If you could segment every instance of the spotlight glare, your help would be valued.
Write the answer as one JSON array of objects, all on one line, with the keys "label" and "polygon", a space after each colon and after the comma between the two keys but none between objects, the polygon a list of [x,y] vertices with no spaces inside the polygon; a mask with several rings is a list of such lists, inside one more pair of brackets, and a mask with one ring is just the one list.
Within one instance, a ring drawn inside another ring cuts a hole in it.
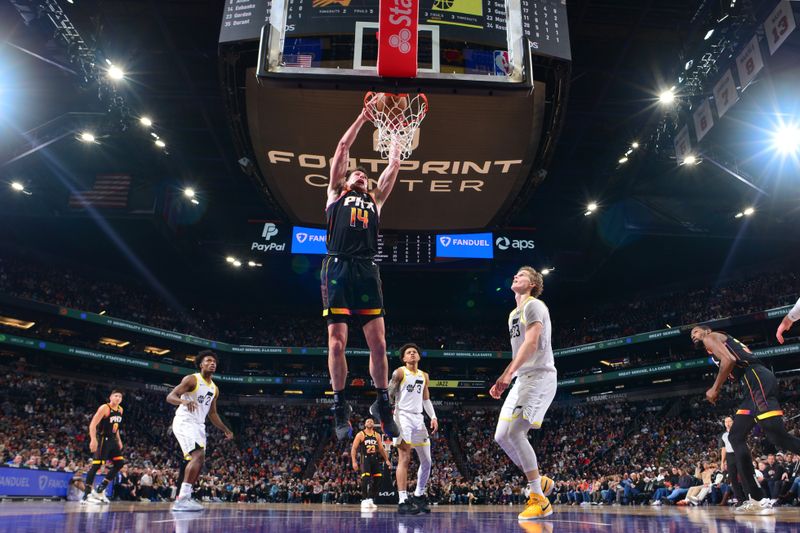
[{"label": "spotlight glare", "polygon": [[188,198],[194,198],[196,194],[195,190],[190,187],[186,187],[183,191],[184,196]]},{"label": "spotlight glare", "polygon": [[694,165],[698,162],[696,156],[692,155],[688,155],[683,161],[684,166],[685,165]]},{"label": "spotlight glare", "polygon": [[155,145],[161,148],[163,148],[166,146],[164,141],[160,139],[158,139],[155,141]]},{"label": "spotlight glare", "polygon": [[773,136],[773,144],[775,149],[782,154],[787,155],[797,153],[800,149],[800,127],[795,124],[787,124],[779,127]]},{"label": "spotlight glare", "polygon": [[195,205],[199,205],[200,202],[195,198],[192,198],[190,201],[191,203]]},{"label": "spotlight glare", "polygon": [[742,218],[744,215],[744,213],[740,212],[735,215],[736,220],[737,219]]},{"label": "spotlight glare", "polygon": [[619,165],[620,164],[623,164],[627,162],[628,161],[628,157],[626,156],[623,157],[618,160]]},{"label": "spotlight glare", "polygon": [[596,211],[598,206],[596,202],[592,202],[587,205],[587,209],[590,213]]},{"label": "spotlight glare", "polygon": [[84,142],[90,143],[95,142],[96,138],[95,137],[92,133],[88,132],[82,132],[80,136],[80,140]]},{"label": "spotlight glare", "polygon": [[638,147],[640,146],[639,143],[637,141],[635,141],[631,144],[631,148],[634,149],[640,148]]},{"label": "spotlight glare", "polygon": [[659,96],[659,101],[663,104],[667,105],[673,103],[675,98],[675,93],[674,95],[673,89],[669,89],[662,92]]},{"label": "spotlight glare", "polygon": [[15,181],[11,183],[11,188],[16,191],[21,192],[25,191],[24,190],[24,185],[19,182]]},{"label": "spotlight glare", "polygon": [[148,127],[152,126],[152,121],[149,117],[143,116],[141,117],[140,118],[140,123],[144,126]]},{"label": "spotlight glare", "polygon": [[242,264],[241,261],[237,260],[234,260],[233,265],[235,267],[241,267]]},{"label": "spotlight glare", "polygon": [[744,216],[750,216],[754,214],[755,210],[753,207],[747,207],[743,212]]},{"label": "spotlight glare", "polygon": [[541,274],[544,276],[550,275],[549,274],[553,271],[556,269],[553,267],[548,267],[550,268],[545,268],[541,270]]},{"label": "spotlight glare", "polygon": [[112,64],[107,71],[108,77],[114,80],[119,80],[123,79],[125,75],[121,68],[117,67],[117,66]]},{"label": "spotlight glare", "polygon": [[253,261],[252,260],[248,261],[248,266],[251,267],[255,267],[256,265],[257,264]]},{"label": "spotlight glare", "polygon": [[226,257],[226,262],[231,263],[233,263],[237,260],[233,257],[231,256],[227,256],[229,257]]}]

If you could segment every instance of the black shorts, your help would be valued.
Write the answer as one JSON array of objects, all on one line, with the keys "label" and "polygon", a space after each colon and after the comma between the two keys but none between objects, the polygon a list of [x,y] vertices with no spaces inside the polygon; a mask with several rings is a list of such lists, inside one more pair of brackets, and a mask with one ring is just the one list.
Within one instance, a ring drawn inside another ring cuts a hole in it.
[{"label": "black shorts", "polygon": [[94,463],[100,462],[101,463],[108,461],[123,460],[122,452],[116,437],[99,437],[98,446],[97,450],[94,454]]},{"label": "black shorts", "polygon": [[361,465],[361,476],[363,477],[367,476],[378,477],[382,477],[382,467],[381,469],[382,462],[377,454],[362,456]]},{"label": "black shorts", "polygon": [[746,369],[740,380],[745,389],[745,398],[736,413],[738,415],[751,416],[758,420],[784,415],[779,400],[777,379],[771,371],[762,365],[754,365]]},{"label": "black shorts", "polygon": [[369,259],[348,258],[340,256],[328,256],[323,259],[321,274],[321,287],[323,310],[323,315],[329,323],[345,322],[354,318],[360,319],[362,324],[374,319],[385,315],[379,269],[376,263]]}]

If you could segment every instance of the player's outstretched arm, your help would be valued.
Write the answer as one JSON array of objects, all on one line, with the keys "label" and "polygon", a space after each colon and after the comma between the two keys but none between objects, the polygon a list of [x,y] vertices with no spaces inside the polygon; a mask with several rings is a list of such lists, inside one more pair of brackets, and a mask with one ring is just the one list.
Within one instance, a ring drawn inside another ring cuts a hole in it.
[{"label": "player's outstretched arm", "polygon": [[396,181],[400,168],[400,149],[397,142],[393,142],[390,149],[388,165],[381,174],[375,191],[373,195],[379,211],[388,198],[392,191]]},{"label": "player's outstretched arm", "polygon": [[349,157],[349,151],[361,128],[365,123],[369,122],[365,110],[362,111],[341,138],[337,146],[331,165],[328,188],[327,192],[328,196],[328,204],[334,201],[339,196],[344,185],[348,167]]},{"label": "player's outstretched arm", "polygon": [[799,298],[795,305],[783,319],[779,325],[776,333],[776,337],[780,344],[784,344],[784,339],[783,334],[791,328],[794,322],[800,319],[800,300]]},{"label": "player's outstretched arm", "polygon": [[218,394],[212,401],[208,416],[213,425],[222,431],[227,439],[233,439],[233,432],[224,424],[219,416],[216,408],[217,404]]},{"label": "player's outstretched arm", "polygon": [[168,403],[175,406],[186,405],[187,409],[192,412],[196,409],[196,405],[192,402],[181,398],[182,395],[195,389],[197,385],[197,380],[195,375],[191,374],[184,377],[179,385],[177,386],[168,394],[166,399]]}]

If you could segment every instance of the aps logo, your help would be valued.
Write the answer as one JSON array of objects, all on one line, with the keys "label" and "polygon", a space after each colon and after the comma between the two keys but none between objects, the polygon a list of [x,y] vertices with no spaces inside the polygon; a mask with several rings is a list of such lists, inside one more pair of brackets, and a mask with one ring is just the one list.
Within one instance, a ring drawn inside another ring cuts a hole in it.
[{"label": "aps logo", "polygon": [[496,239],[495,244],[498,249],[502,251],[508,250],[509,248],[519,250],[527,250],[536,248],[534,240],[516,239],[510,239],[504,236],[501,236]]}]

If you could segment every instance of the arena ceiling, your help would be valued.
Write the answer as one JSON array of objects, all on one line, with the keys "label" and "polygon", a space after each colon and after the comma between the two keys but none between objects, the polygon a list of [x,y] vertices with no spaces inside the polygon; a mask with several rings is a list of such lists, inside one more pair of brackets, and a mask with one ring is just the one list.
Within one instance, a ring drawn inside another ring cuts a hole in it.
[{"label": "arena ceiling", "polygon": [[[131,253],[166,279],[185,279],[181,272],[218,273],[228,267],[219,259],[225,244],[238,239],[248,220],[281,219],[283,213],[271,205],[242,170],[232,140],[219,69],[217,41],[223,2],[183,0],[78,0],[63,7],[84,37],[126,68],[128,84],[120,92],[133,113],[151,115],[169,154],[153,146],[153,139],[134,124],[121,133],[92,86],[82,87],[78,76],[52,64],[68,65],[64,49],[52,41],[47,25],[35,22],[27,26],[11,2],[0,2],[0,29],[5,43],[0,49],[0,161],[18,158],[34,145],[54,141],[44,148],[0,168],[0,180],[22,179],[29,183],[30,197],[0,192],[3,243],[56,252],[72,259],[131,270]],[[546,179],[526,203],[516,209],[506,225],[535,229],[537,244],[575,295],[588,286],[608,286],[627,265],[632,270],[624,279],[632,286],[652,283],[653,274],[670,281],[683,275],[726,274],[739,259],[744,262],[781,256],[781,250],[796,249],[798,209],[800,193],[797,183],[771,181],[758,162],[738,169],[768,193],[761,194],[709,163],[687,171],[662,154],[645,153],[622,166],[616,162],[632,141],[653,128],[660,114],[653,104],[656,92],[676,76],[685,44],[701,30],[691,21],[701,2],[690,0],[659,2],[651,0],[577,0],[568,2],[573,64],[565,122]],[[126,212],[102,213],[102,218],[68,209],[70,190],[88,188],[98,173],[132,174],[135,199]],[[200,205],[168,220],[162,215],[167,206],[154,201],[165,190],[174,192],[169,201],[179,201],[179,191],[189,184],[197,189]],[[91,127],[107,133],[98,146],[83,145],[64,132]],[[760,213],[744,226],[732,216],[755,201]],[[739,110],[743,121],[760,111],[754,103]],[[601,204],[597,216],[583,216],[589,201]],[[784,69],[771,72],[776,82],[770,94],[775,95]],[[495,284],[508,273],[490,274],[488,284]],[[731,153],[737,150],[735,133],[728,133]],[[797,38],[786,48],[798,53]],[[725,132],[719,134],[718,144],[726,145]],[[798,72],[785,69],[790,80]]]}]

